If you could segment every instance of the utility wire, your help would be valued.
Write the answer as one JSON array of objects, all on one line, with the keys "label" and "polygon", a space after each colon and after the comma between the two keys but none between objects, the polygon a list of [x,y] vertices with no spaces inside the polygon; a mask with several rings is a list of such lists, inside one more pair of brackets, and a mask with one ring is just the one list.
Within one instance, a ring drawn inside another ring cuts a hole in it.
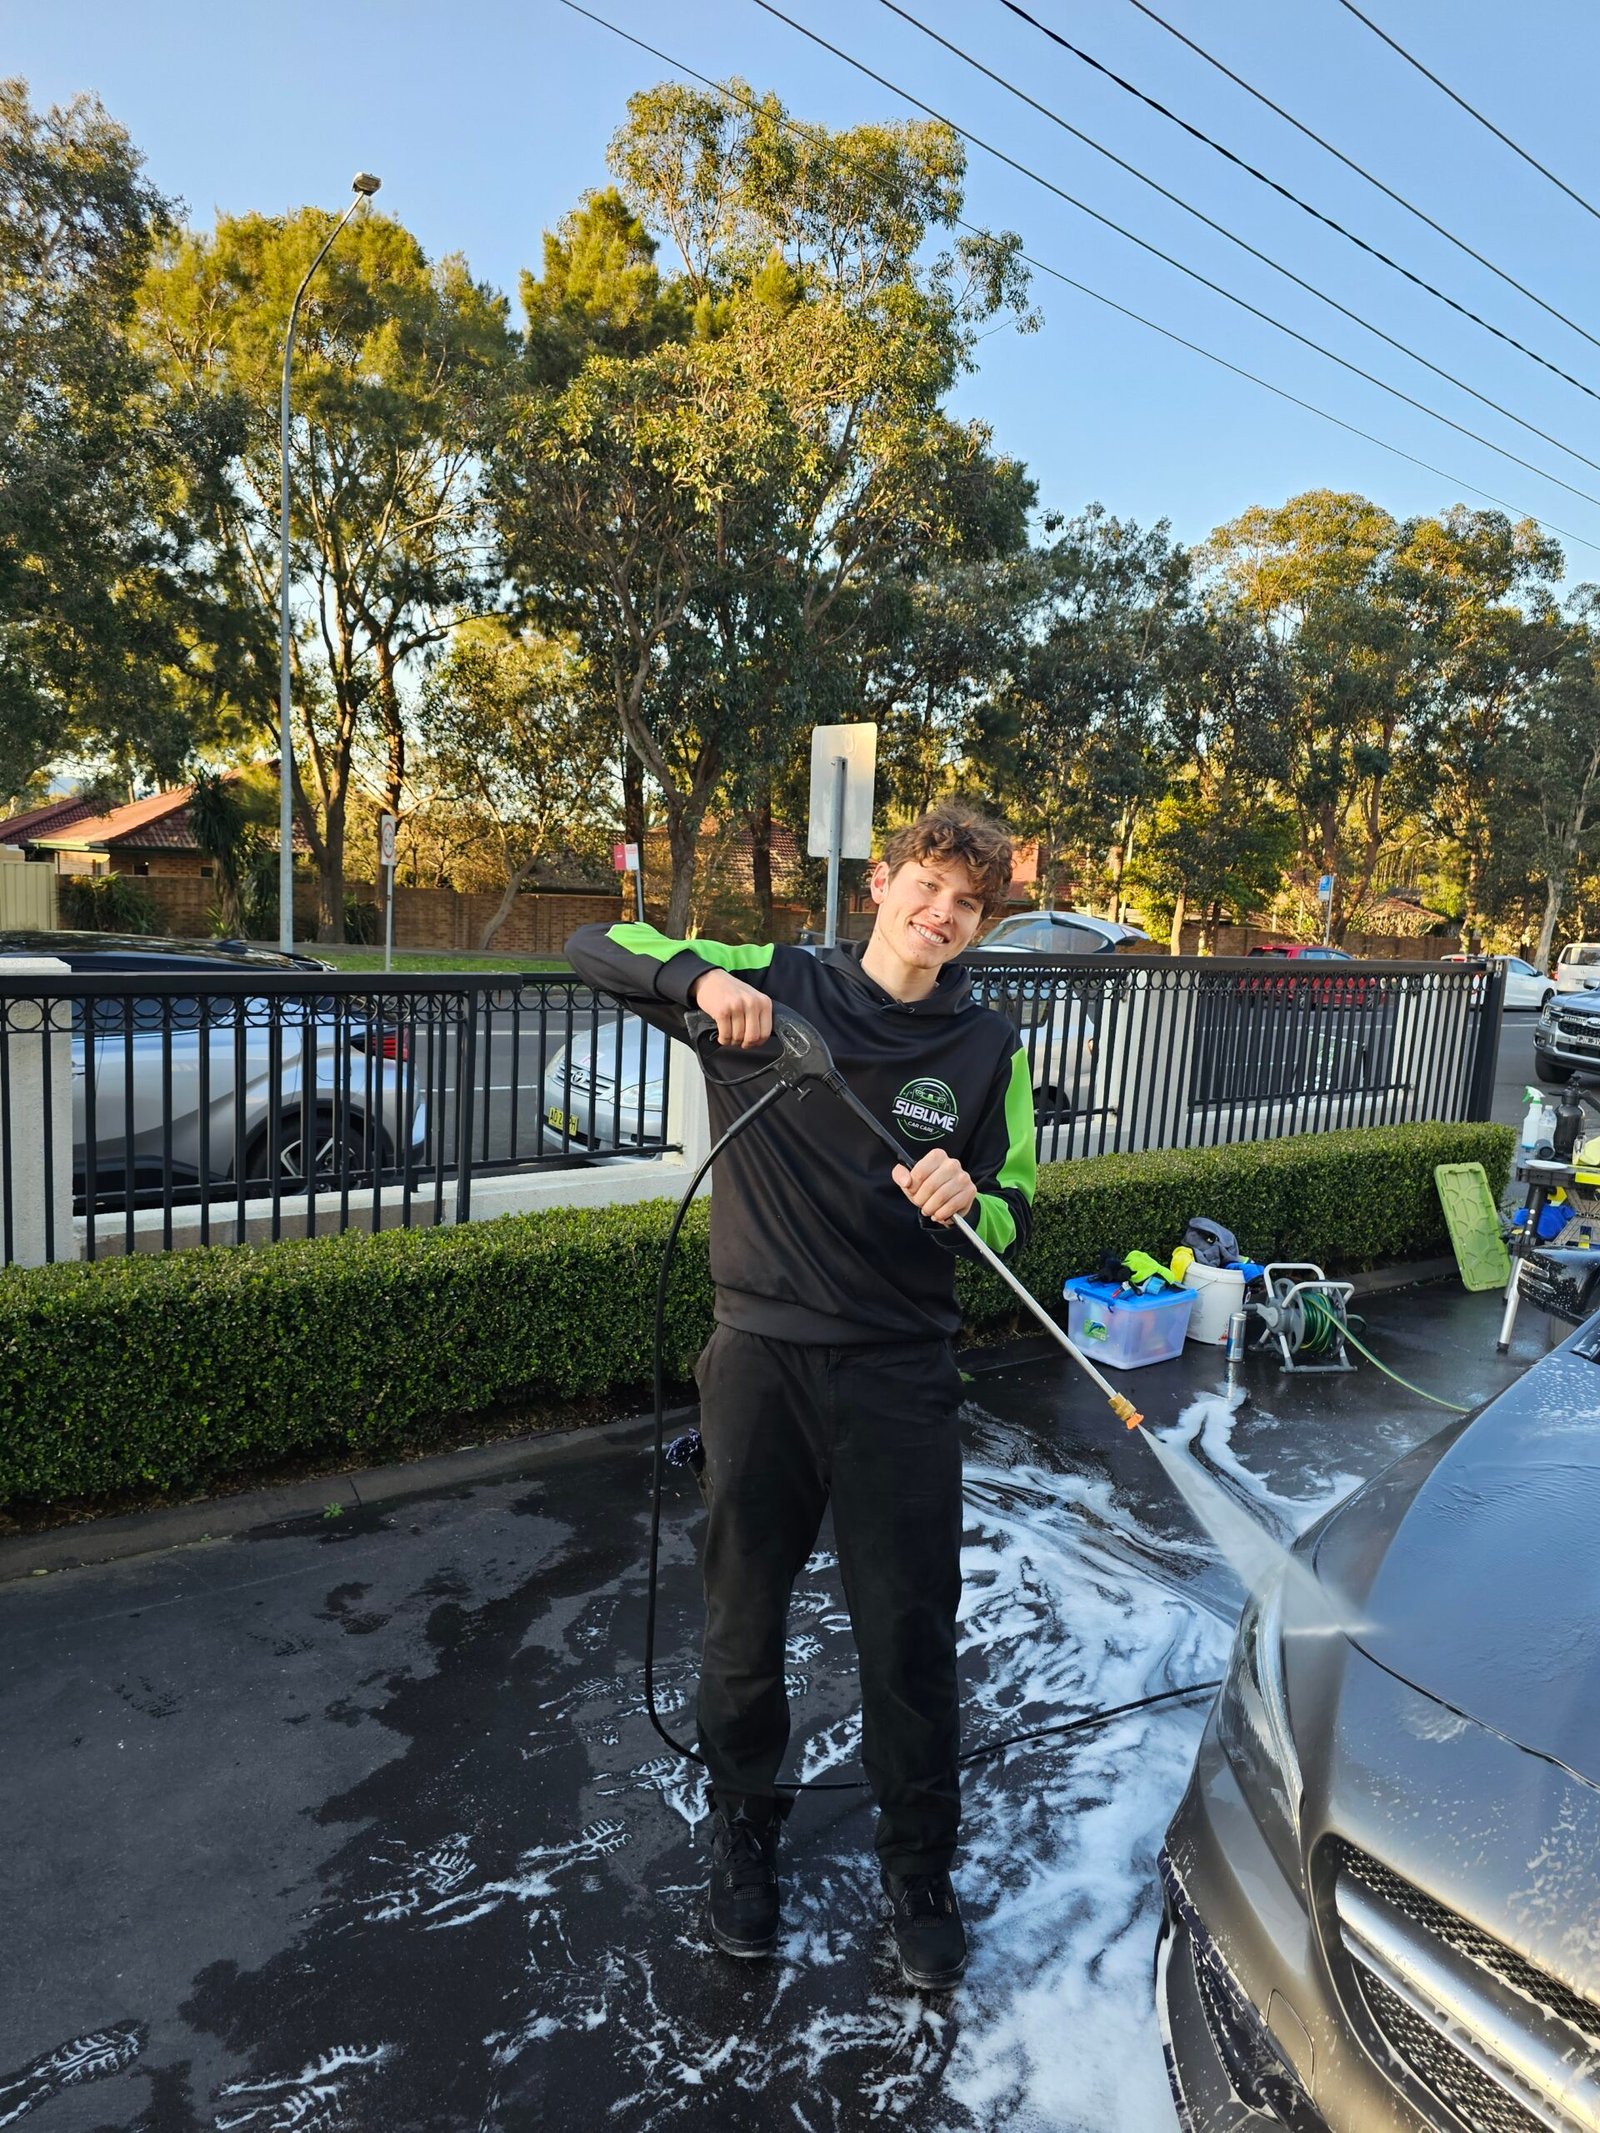
[{"label": "utility wire", "polygon": [[[1017,257],[1038,272],[1066,286],[1228,372],[1429,473],[1455,487],[1463,488],[1517,517],[1532,518],[1550,532],[1600,555],[1600,543],[1562,529],[1547,519],[1522,511],[1520,507],[1297,395],[1151,319],[1026,252],[1018,252]],[[563,4],[572,6],[575,0],[563,0]],[[961,225],[977,234],[973,225]]]},{"label": "utility wire", "polygon": [[1551,359],[1534,350],[1337,220],[1312,204],[1121,75],[1029,12],[1018,0],[1001,0],[1001,5],[1066,52],[1298,209],[1460,316],[1599,402],[1600,393]]},{"label": "utility wire", "polygon": [[[1530,519],[1559,537],[1600,556],[1600,541],[1592,541],[1501,497],[1280,386],[1151,319],[1030,254],[1018,252],[1022,263],[1221,369],[1442,480],[1520,518]],[[755,98],[742,95],[574,0],[560,0],[563,6],[701,85],[731,105],[754,114],[758,109]],[[956,217],[956,225],[975,237],[985,234],[975,225]],[[784,120],[791,131],[804,139],[806,130],[798,121]]]},{"label": "utility wire", "polygon": [[1501,416],[1600,473],[1600,462],[1522,417],[1375,324],[1364,315],[1331,296],[1066,120],[1052,109],[948,39],[893,0],[881,0],[885,7],[956,57],[1199,222],[1351,322]]},{"label": "utility wire", "polygon": [[1600,499],[1468,427],[1330,349],[1101,213],[1002,149],[955,122],[921,98],[876,71],[782,11],[769,0],[754,0],[754,4],[877,84],[945,126],[961,138],[1225,300],[1410,407],[1587,502],[1600,505]]},{"label": "utility wire", "polygon": [[1600,221],[1600,210],[1539,161],[1461,96],[1385,31],[1350,0],[1339,0],[1341,4],[1399,56],[1420,73],[1460,108],[1593,217]]},{"label": "utility wire", "polygon": [[1265,94],[1155,10],[1146,0],[1129,0],[1129,4],[1240,88],[1374,188],[1536,306],[1599,349],[1600,339],[1488,258]]}]

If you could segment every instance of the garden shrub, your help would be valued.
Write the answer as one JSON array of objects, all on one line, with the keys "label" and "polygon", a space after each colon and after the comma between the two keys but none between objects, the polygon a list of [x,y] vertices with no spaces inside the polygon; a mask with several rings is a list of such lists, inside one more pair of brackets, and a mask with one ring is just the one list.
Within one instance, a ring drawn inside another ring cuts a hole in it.
[{"label": "garden shrub", "polygon": [[[447,1228],[365,1233],[0,1272],[0,1499],[52,1500],[143,1488],[190,1489],[218,1474],[353,1451],[378,1458],[422,1424],[516,1400],[559,1400],[608,1393],[634,1398],[651,1374],[651,1313],[671,1202],[554,1210]],[[1505,1127],[1442,1124],[1368,1129],[1216,1149],[1159,1151],[1049,1165],[1041,1173],[1033,1235],[1018,1270],[1045,1302],[1059,1297],[1062,1278],[1136,1246],[1167,1255],[1192,1214],[1217,1218],[1260,1258],[1314,1259],[1333,1272],[1442,1252],[1449,1246],[1432,1178],[1436,1162],[1482,1160],[1497,1196],[1508,1176],[1513,1136]],[[700,1202],[686,1220],[669,1289],[666,1354],[669,1377],[683,1382],[711,1324],[707,1205]],[[999,1331],[1017,1316],[1015,1298],[985,1267],[962,1263],[958,1281],[969,1331]]]}]

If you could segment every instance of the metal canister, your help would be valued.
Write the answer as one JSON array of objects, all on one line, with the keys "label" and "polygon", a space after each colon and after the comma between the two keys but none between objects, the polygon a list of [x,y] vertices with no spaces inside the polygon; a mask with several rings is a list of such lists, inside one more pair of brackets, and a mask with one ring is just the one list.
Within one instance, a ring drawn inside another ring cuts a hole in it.
[{"label": "metal canister", "polygon": [[1230,1365],[1243,1359],[1245,1352],[1249,1313],[1242,1309],[1232,1313],[1229,1319],[1226,1352],[1226,1358]]}]

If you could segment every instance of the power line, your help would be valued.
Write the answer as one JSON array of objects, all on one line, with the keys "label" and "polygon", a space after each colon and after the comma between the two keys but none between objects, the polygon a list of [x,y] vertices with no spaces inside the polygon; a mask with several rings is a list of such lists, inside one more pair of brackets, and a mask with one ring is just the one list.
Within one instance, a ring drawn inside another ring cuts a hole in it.
[{"label": "power line", "polygon": [[1374,188],[1536,306],[1599,349],[1600,339],[1488,258],[1265,94],[1155,10],[1146,0],[1129,0],[1129,4],[1224,76]]},{"label": "power line", "polygon": [[1034,16],[1016,0],[1001,0],[1002,6],[1065,51],[1228,162],[1425,293],[1593,399],[1600,400],[1600,394],[1548,357],[1534,350],[1322,210],[1313,205]]},{"label": "power line", "polygon": [[1600,555],[1600,544],[1565,530],[1469,482],[1254,373],[1038,259],[1024,252],[1016,256],[1039,272],[1067,286],[1221,368],[1433,475],[1453,486],[1465,489],[1517,517],[1529,518],[1565,539]]},{"label": "power line", "polygon": [[1375,35],[1458,106],[1589,214],[1600,221],[1600,211],[1533,156],[1461,96],[1385,31],[1350,0],[1339,0],[1341,4]]},{"label": "power line", "polygon": [[752,0],[754,4],[885,89],[926,114],[968,142],[1208,290],[1408,406],[1585,501],[1600,505],[1600,499],[1488,438],[1337,353],[1106,216],[1005,151],[948,118],[945,114],[786,14],[769,0]]},{"label": "power line", "polygon": [[[1033,269],[1224,370],[1430,474],[1453,487],[1475,495],[1518,518],[1529,519],[1563,539],[1600,555],[1600,541],[1591,541],[1472,483],[1276,384],[1151,319],[1030,254],[1020,251],[1017,256]],[[562,5],[723,98],[727,103],[755,114],[759,107],[755,99],[738,93],[574,0],[561,0]],[[977,226],[956,217],[957,226],[977,237],[984,234]],[[783,121],[791,130],[803,139],[807,130],[796,121]]]},{"label": "power line", "polygon": [[1362,329],[1501,416],[1600,473],[1600,463],[1492,398],[1312,283],[1081,130],[1045,104],[910,13],[895,0],[881,0],[884,6],[957,58],[1194,219]]}]

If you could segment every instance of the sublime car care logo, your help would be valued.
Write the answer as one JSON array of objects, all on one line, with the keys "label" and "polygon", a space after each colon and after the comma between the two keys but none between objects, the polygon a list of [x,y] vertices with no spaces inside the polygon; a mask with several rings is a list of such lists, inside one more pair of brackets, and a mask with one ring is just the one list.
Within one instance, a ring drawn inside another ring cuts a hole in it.
[{"label": "sublime car care logo", "polygon": [[892,1114],[903,1135],[913,1139],[933,1141],[955,1132],[958,1121],[958,1111],[953,1091],[942,1081],[928,1077],[918,1077],[908,1082],[894,1099]]}]

